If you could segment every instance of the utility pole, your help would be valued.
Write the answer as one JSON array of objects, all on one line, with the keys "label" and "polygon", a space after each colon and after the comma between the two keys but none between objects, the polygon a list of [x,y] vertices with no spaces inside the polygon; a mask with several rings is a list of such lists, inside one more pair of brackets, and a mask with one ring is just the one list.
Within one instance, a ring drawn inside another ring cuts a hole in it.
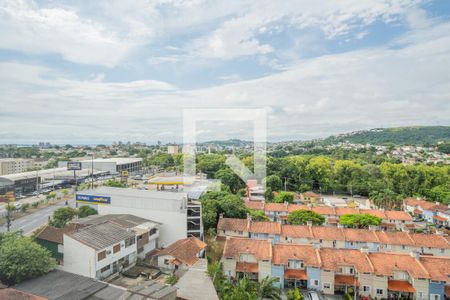
[{"label": "utility pole", "polygon": [[7,221],[7,232],[10,232],[11,223],[10,212],[10,199],[9,195],[6,196],[7,200],[7,217],[6,215]]},{"label": "utility pole", "polygon": [[93,177],[94,173],[94,154],[92,154],[91,167],[91,189],[95,188],[94,187],[94,175]]}]

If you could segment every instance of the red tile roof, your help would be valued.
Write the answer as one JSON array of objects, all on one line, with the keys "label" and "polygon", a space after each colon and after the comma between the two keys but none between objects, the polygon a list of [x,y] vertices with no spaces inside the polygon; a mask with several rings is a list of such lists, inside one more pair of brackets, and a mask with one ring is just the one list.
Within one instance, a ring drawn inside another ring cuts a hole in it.
[{"label": "red tile roof", "polygon": [[247,208],[257,210],[264,210],[264,202],[260,201],[245,201],[245,203],[244,203]]},{"label": "red tile roof", "polygon": [[197,254],[207,246],[204,242],[200,240],[195,237],[191,237],[182,239],[175,242],[157,253],[157,256],[169,255],[182,262],[187,265],[191,266],[197,262],[198,260]]},{"label": "red tile roof", "polygon": [[307,275],[306,270],[294,269],[286,269],[284,274],[284,278],[289,279],[306,280],[308,279]]},{"label": "red tile roof", "polygon": [[249,232],[256,233],[279,234],[281,234],[281,224],[277,222],[268,222],[262,221],[260,222],[251,222]]},{"label": "red tile roof", "polygon": [[410,235],[413,240],[414,241],[416,246],[420,247],[437,248],[441,248],[448,249],[450,248],[450,244],[443,236],[434,234],[420,234],[412,233]]},{"label": "red tile roof", "polygon": [[281,234],[283,237],[296,238],[307,238],[312,239],[314,238],[312,233],[311,226],[299,225],[283,225]]},{"label": "red tile roof", "polygon": [[341,215],[352,214],[357,214],[360,212],[356,209],[354,208],[350,208],[340,207],[335,209],[336,213],[336,215],[341,216]]},{"label": "red tile roof", "polygon": [[236,231],[240,231],[247,232],[248,230],[248,223],[249,223],[247,219],[227,218],[219,218],[219,221],[217,227],[218,230]]},{"label": "red tile roof", "polygon": [[245,253],[252,254],[256,256],[257,260],[270,260],[272,257],[272,243],[268,240],[259,240],[255,239],[243,238],[232,237],[226,239],[223,253],[223,257],[228,258],[233,258],[238,259],[241,254]]},{"label": "red tile roof", "polygon": [[286,212],[288,211],[287,206],[283,203],[266,203],[265,206],[265,211],[273,211],[282,212]]},{"label": "red tile roof", "polygon": [[381,244],[400,245],[410,246],[414,246],[414,242],[408,233],[404,232],[398,232],[380,231],[376,231],[376,234]]},{"label": "red tile roof", "polygon": [[450,283],[450,257],[423,256],[421,256],[419,260],[425,268],[429,274],[432,280],[437,281],[441,281],[445,282]]},{"label": "red tile roof", "polygon": [[417,290],[407,281],[399,280],[388,280],[388,290],[398,292],[402,292],[413,293]]},{"label": "red tile roof", "polygon": [[361,209],[360,212],[362,214],[367,214],[378,217],[384,219],[386,219],[386,216],[384,212],[380,210],[370,209]]},{"label": "red tile roof", "polygon": [[340,267],[345,266],[352,266],[359,272],[373,273],[374,270],[372,265],[368,259],[367,254],[361,252],[360,250],[344,249],[322,248],[319,252],[322,263],[322,268],[325,270],[336,270]]},{"label": "red tile roof", "polygon": [[321,240],[339,240],[343,241],[345,240],[345,236],[342,228],[335,227],[331,226],[313,226],[312,229],[313,234],[316,239]]},{"label": "red tile roof", "polygon": [[312,211],[321,215],[335,215],[335,211],[334,208],[327,206],[316,206],[311,209]]},{"label": "red tile roof", "polygon": [[302,260],[306,266],[319,267],[320,263],[318,251],[310,245],[288,244],[277,244],[273,246],[273,264],[283,265],[287,265],[289,259]]},{"label": "red tile roof", "polygon": [[236,272],[253,273],[258,273],[259,271],[258,263],[236,262]]},{"label": "red tile roof", "polygon": [[416,258],[408,254],[398,253],[370,253],[369,258],[373,265],[377,274],[387,276],[393,276],[395,270],[400,270],[408,272],[413,278],[430,278],[429,274]]},{"label": "red tile roof", "polygon": [[376,231],[371,230],[361,229],[357,229],[345,228],[343,230],[346,242],[347,241],[353,241],[362,242],[377,243],[380,241],[379,240],[375,232]]},{"label": "red tile roof", "polygon": [[11,288],[8,288],[4,289],[0,289],[0,299],[5,300],[47,300],[47,298],[45,298],[31,294],[24,292]]},{"label": "red tile roof", "polygon": [[63,228],[59,228],[48,225],[40,232],[38,234],[36,237],[37,239],[44,240],[60,244],[63,244],[63,238],[64,234],[73,232],[74,231],[78,228],[84,227],[82,225],[69,223]]},{"label": "red tile roof", "polygon": [[290,204],[288,207],[288,211],[291,212],[298,210],[310,210],[310,208],[306,205]]},{"label": "red tile roof", "polygon": [[391,220],[412,221],[412,217],[407,213],[403,211],[397,211],[391,210],[389,211],[385,211],[386,219]]},{"label": "red tile roof", "polygon": [[441,222],[445,222],[448,220],[445,218],[437,215],[433,217],[435,219]]}]

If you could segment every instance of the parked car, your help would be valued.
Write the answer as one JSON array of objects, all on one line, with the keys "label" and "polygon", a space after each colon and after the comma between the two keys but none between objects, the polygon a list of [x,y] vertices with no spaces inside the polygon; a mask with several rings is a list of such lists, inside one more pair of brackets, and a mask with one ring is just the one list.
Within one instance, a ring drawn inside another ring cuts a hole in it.
[{"label": "parked car", "polygon": [[317,292],[313,291],[308,291],[308,295],[310,300],[320,300],[319,295],[318,296]]}]

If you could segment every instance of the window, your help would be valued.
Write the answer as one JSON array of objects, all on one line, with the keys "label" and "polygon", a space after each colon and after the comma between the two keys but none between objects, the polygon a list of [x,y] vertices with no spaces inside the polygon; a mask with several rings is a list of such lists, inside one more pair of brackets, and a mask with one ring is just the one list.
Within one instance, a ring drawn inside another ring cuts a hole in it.
[{"label": "window", "polygon": [[440,295],[438,294],[431,294],[430,297],[431,300],[440,300]]},{"label": "window", "polygon": [[354,269],[352,268],[350,268],[349,271],[350,274],[354,274]]},{"label": "window", "polygon": [[319,282],[318,280],[313,280],[313,284],[314,286],[318,286]]},{"label": "window", "polygon": [[100,270],[101,272],[102,273],[110,270],[110,265],[108,265],[104,267]]},{"label": "window", "polygon": [[[445,251],[445,249],[441,248],[440,251],[440,253],[444,253]],[[438,294],[438,296],[439,296],[439,295]]]},{"label": "window", "polygon": [[125,241],[125,247],[128,247],[134,244],[135,244],[136,240],[135,242],[135,237],[132,237],[126,240]]},{"label": "window", "polygon": [[244,233],[242,231],[238,231],[238,234],[241,235]]},{"label": "window", "polygon": [[106,251],[101,251],[103,252],[99,252],[98,255],[98,261],[100,261],[106,258]]},{"label": "window", "polygon": [[169,265],[169,259],[164,259],[164,263],[165,265]]},{"label": "window", "polygon": [[323,288],[326,289],[330,289],[331,288],[331,284],[329,283],[323,283]]},{"label": "window", "polygon": [[379,295],[383,295],[384,292],[383,289],[376,289],[376,294]]},{"label": "window", "polygon": [[113,253],[115,253],[119,252],[121,248],[120,245],[121,244],[116,244],[118,245],[114,245],[113,248]]},{"label": "window", "polygon": [[370,292],[370,286],[363,286],[363,291],[366,292]]},{"label": "window", "polygon": [[423,299],[424,297],[423,298],[423,293],[422,292],[418,292],[418,299]]}]

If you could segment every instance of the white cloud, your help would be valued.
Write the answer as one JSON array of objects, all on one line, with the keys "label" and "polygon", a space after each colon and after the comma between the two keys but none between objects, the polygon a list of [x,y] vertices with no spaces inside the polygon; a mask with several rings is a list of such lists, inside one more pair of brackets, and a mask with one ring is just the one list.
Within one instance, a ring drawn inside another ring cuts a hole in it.
[{"label": "white cloud", "polygon": [[[3,133],[1,140],[14,139],[44,139],[72,141],[105,141],[136,139],[147,141],[164,138],[172,141],[181,139],[182,108],[237,107],[267,107],[269,112],[269,137],[286,139],[314,137],[350,130],[373,127],[430,124],[448,124],[450,113],[450,39],[448,35],[449,23],[444,23],[409,33],[391,45],[304,60],[279,73],[252,80],[241,81],[203,89],[181,90],[165,82],[151,81],[135,81],[120,83],[106,82],[100,77],[94,77],[87,81],[70,79],[50,69],[37,66],[7,63],[0,66],[0,88],[2,92],[0,117],[0,127]],[[239,133],[242,128],[234,130],[207,133],[208,138],[230,138],[229,133]],[[421,30],[426,30],[430,35],[421,34]],[[213,128],[199,128],[204,131]]]}]

